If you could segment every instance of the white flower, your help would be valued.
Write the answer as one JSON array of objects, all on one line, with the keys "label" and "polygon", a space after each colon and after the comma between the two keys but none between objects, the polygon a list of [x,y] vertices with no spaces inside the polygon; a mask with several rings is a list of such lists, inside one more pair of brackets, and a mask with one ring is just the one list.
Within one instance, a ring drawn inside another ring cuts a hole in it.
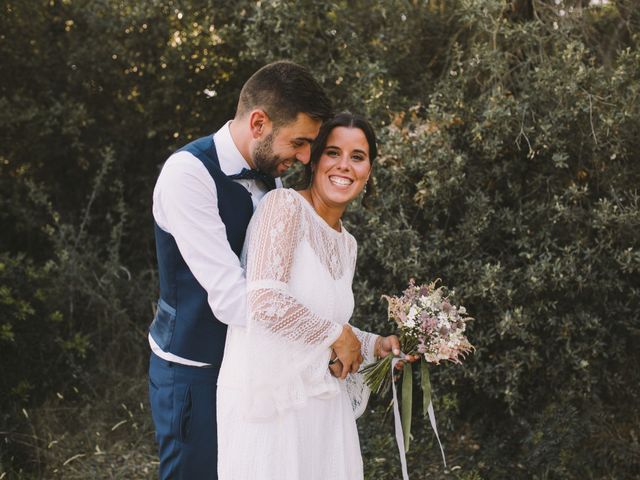
[{"label": "white flower", "polygon": [[465,314],[466,312],[466,308],[464,306],[460,306],[458,310],[459,313],[461,314]]},{"label": "white flower", "polygon": [[410,308],[408,315],[408,319],[411,321],[414,321],[418,313],[418,311],[416,307],[412,305]]}]

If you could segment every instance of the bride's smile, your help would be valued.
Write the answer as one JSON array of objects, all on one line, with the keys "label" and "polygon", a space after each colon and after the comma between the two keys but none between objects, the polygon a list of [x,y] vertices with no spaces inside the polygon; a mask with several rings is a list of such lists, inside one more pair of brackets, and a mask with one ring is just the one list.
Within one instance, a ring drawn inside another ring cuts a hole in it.
[{"label": "bride's smile", "polygon": [[329,180],[335,185],[342,186],[348,186],[352,184],[353,183],[353,179],[336,175],[331,175],[333,176],[329,176]]}]

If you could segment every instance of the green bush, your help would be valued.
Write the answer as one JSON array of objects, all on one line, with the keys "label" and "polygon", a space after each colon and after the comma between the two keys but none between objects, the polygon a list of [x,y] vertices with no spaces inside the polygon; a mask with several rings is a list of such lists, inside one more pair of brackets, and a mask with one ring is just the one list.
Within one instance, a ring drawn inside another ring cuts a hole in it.
[{"label": "green bush", "polygon": [[[356,293],[364,320],[375,329],[387,328],[379,295],[399,292],[410,276],[424,282],[438,277],[453,288],[476,319],[468,332],[477,349],[463,366],[434,367],[433,381],[438,396],[454,391],[458,400],[452,430],[468,426],[482,447],[474,456],[485,464],[487,478],[619,478],[639,472],[640,450],[636,432],[640,377],[634,367],[640,358],[637,346],[640,322],[640,238],[638,135],[640,128],[640,55],[637,36],[605,67],[580,37],[578,26],[568,23],[554,30],[552,21],[510,22],[501,17],[497,2],[483,9],[459,10],[468,25],[468,41],[453,48],[450,69],[424,100],[382,133],[382,156],[375,172],[380,196],[374,210],[353,212],[350,223],[361,241]],[[520,473],[508,470],[518,463],[526,469]]]},{"label": "green bush", "polygon": [[[84,401],[94,402],[102,396],[115,372],[122,372],[132,368],[140,372],[146,362],[138,353],[144,348],[146,333],[144,324],[152,315],[154,291],[147,288],[149,281],[155,282],[155,271],[138,271],[135,279],[122,262],[120,255],[126,209],[122,199],[122,184],[109,173],[114,161],[111,152],[106,151],[101,169],[92,183],[92,192],[81,212],[81,222],[77,225],[63,222],[42,187],[19,178],[12,178],[15,183],[24,182],[22,191],[29,195],[23,206],[43,217],[41,248],[46,249],[48,261],[36,261],[21,253],[14,254],[7,252],[0,254],[0,306],[2,313],[0,324],[0,361],[4,372],[0,380],[0,390],[4,393],[0,399],[0,429],[5,437],[3,448],[0,452],[0,466],[6,462],[19,466],[18,471],[35,472],[41,469],[41,450],[46,453],[50,439],[33,429],[33,409],[52,398],[70,396],[77,399],[72,408],[80,408]],[[109,205],[98,214],[94,210],[105,198],[109,197]]]}]

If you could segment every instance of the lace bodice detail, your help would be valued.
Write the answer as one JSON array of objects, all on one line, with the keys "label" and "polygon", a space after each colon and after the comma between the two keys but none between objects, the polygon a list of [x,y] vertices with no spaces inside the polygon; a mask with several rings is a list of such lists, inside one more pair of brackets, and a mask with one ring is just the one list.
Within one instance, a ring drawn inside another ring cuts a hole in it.
[{"label": "lace bodice detail", "polygon": [[355,266],[357,245],[354,238],[342,227],[340,232],[333,229],[318,215],[306,199],[292,189],[277,189],[270,193],[261,204],[254,218],[258,219],[248,228],[246,247],[243,253],[243,259],[249,272],[248,281],[253,282],[268,279],[288,282],[297,246],[304,240],[308,242],[316,256],[334,280],[338,280],[347,273],[353,274]]},{"label": "lace bodice detail", "polygon": [[[355,412],[360,414],[367,402],[368,393],[359,375],[353,375],[341,386],[339,380],[331,376],[327,367],[331,352],[330,347],[340,335],[344,324],[348,322],[353,312],[354,302],[351,286],[355,267],[357,243],[343,226],[339,232],[331,228],[299,193],[289,189],[277,189],[266,195],[260,204],[248,228],[242,259],[247,271],[247,292],[249,319],[245,338],[238,340],[243,334],[231,331],[227,344],[239,341],[244,342],[249,359],[246,378],[250,389],[249,412],[256,419],[271,417],[278,412],[304,403],[309,396],[335,395],[347,386]],[[363,356],[371,362],[376,336],[354,329],[363,346]]]},{"label": "lace bodice detail", "polygon": [[[247,276],[248,304],[250,308],[250,317],[254,325],[293,342],[299,342],[305,345],[318,345],[330,339],[332,344],[342,331],[340,325],[348,321],[353,310],[353,295],[344,295],[342,307],[329,311],[325,308],[312,308],[326,305],[326,298],[321,297],[334,292],[313,291],[294,283],[308,276],[303,274],[314,271],[321,276],[304,280],[320,283],[347,285],[350,294],[356,255],[356,242],[345,229],[338,233],[326,224],[300,194],[292,190],[279,189],[266,197],[248,230],[244,260],[246,264]],[[294,272],[295,261],[306,262],[307,272]],[[303,293],[314,293],[311,298]]]}]

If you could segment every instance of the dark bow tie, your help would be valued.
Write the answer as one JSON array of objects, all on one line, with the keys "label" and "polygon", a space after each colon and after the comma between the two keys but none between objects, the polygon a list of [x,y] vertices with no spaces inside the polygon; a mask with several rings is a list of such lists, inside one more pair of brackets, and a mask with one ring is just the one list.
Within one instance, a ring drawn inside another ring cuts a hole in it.
[{"label": "dark bow tie", "polygon": [[268,190],[272,190],[276,188],[275,178],[270,175],[264,173],[257,170],[243,168],[241,172],[233,175],[227,176],[232,179],[244,179],[259,180],[266,186]]}]

